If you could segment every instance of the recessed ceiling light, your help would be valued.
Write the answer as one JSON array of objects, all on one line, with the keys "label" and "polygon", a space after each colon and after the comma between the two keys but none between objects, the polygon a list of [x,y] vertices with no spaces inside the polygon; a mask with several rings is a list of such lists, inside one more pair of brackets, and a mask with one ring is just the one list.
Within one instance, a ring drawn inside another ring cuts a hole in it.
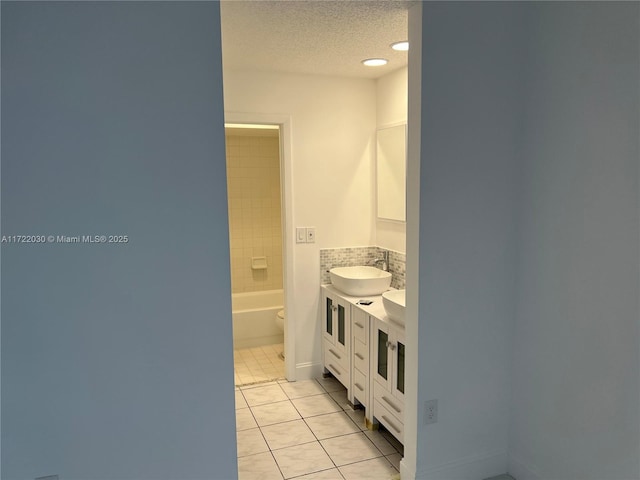
[{"label": "recessed ceiling light", "polygon": [[362,61],[363,64],[367,66],[382,66],[387,64],[389,62],[385,59],[381,58],[369,58],[371,59],[366,59]]},{"label": "recessed ceiling light", "polygon": [[396,42],[391,45],[391,48],[398,51],[408,51],[409,49],[409,42],[407,41],[399,41],[401,42]]}]

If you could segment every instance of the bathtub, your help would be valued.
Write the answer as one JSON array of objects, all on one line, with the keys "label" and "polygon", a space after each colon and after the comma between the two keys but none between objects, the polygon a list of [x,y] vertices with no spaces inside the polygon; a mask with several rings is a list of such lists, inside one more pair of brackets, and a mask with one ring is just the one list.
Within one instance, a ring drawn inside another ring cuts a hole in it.
[{"label": "bathtub", "polygon": [[232,313],[234,348],[246,348],[279,343],[283,343],[283,334],[275,323],[275,317],[278,311],[283,309],[283,290],[271,290],[256,292],[238,293],[232,295]]}]

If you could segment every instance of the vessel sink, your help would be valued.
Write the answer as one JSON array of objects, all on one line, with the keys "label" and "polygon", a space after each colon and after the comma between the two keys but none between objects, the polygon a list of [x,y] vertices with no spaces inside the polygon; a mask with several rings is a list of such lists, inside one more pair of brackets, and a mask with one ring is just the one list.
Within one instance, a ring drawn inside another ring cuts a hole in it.
[{"label": "vessel sink", "polygon": [[374,267],[368,266],[353,266],[351,267],[339,267],[333,268],[329,271],[332,284],[339,290],[348,295],[357,296],[369,296],[378,295],[389,289],[392,278],[392,274]]},{"label": "vessel sink", "polygon": [[393,290],[382,293],[382,297],[383,305],[388,317],[392,320],[403,325],[405,324],[405,289],[400,290]]}]

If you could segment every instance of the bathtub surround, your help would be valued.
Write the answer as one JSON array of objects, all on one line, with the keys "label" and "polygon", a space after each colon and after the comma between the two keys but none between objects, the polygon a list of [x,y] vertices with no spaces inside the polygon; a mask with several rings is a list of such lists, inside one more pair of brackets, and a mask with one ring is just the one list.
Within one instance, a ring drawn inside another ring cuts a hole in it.
[{"label": "bathtub surround", "polygon": [[227,177],[229,204],[229,231],[231,254],[232,293],[237,293],[279,289],[283,289],[282,252],[281,193],[280,184],[280,151],[278,130],[226,128],[226,141]]},{"label": "bathtub surround", "polygon": [[276,323],[276,314],[283,309],[283,290],[268,290],[256,292],[238,293],[232,295],[232,313],[234,348],[241,348],[256,347],[283,343],[283,334]]},{"label": "bathtub surround", "polygon": [[331,284],[329,269],[336,267],[371,265],[374,259],[382,258],[382,252],[385,251],[389,252],[389,260],[388,271],[393,275],[391,287],[398,289],[405,289],[406,254],[381,248],[376,246],[369,246],[367,247],[353,247],[324,249],[320,249],[320,278],[321,284]]}]

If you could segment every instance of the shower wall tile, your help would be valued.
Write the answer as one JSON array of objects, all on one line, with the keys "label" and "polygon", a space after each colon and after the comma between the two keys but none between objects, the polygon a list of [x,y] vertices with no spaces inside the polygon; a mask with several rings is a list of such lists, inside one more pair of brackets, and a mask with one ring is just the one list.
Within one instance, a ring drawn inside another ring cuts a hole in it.
[{"label": "shower wall tile", "polygon": [[[226,136],[227,152],[227,179],[229,210],[229,228],[231,255],[231,280],[233,293],[278,289],[282,289],[283,284],[282,263],[282,243],[279,141],[278,136],[250,135],[228,135]],[[251,270],[251,257],[267,256],[267,270]]]},{"label": "shower wall tile", "polygon": [[[386,250],[375,246],[368,246],[364,247],[353,247],[329,249],[320,249],[320,269],[321,284],[331,284],[329,269],[336,267],[351,266],[368,265],[374,260],[382,257],[382,252]],[[392,280],[391,287],[401,289],[405,288],[406,270],[406,254],[389,250],[389,272],[392,273]]]}]

